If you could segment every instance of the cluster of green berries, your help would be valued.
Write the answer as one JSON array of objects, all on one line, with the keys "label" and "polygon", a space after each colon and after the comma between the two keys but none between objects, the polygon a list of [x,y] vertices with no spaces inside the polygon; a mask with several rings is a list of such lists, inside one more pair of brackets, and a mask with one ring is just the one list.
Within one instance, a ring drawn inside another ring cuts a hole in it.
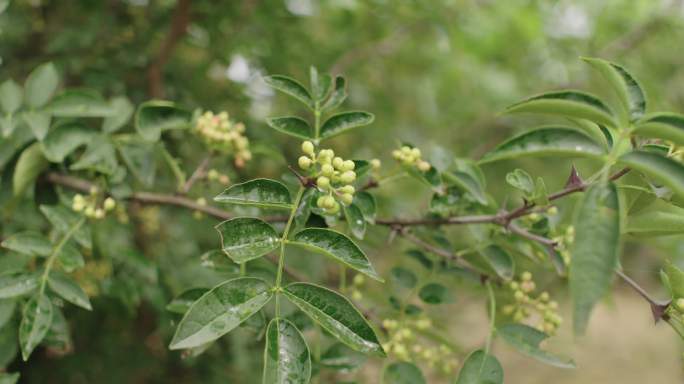
[{"label": "cluster of green berries", "polygon": [[362,299],[363,299],[363,295],[360,289],[361,289],[365,281],[365,280],[364,276],[360,274],[356,274],[353,279],[351,289],[351,296],[353,300],[358,301]]},{"label": "cluster of green berries", "polygon": [[244,136],[245,126],[243,123],[236,123],[230,120],[228,113],[225,111],[215,115],[212,111],[208,111],[198,117],[195,126],[195,131],[205,142],[212,149],[225,153],[234,153],[235,161],[236,166],[241,167],[253,157],[249,149],[249,140]]},{"label": "cluster of green berries", "polygon": [[230,179],[228,175],[227,174],[223,174],[218,171],[215,169],[210,169],[207,173],[207,180],[212,181],[216,181],[223,185],[227,185],[230,184]]},{"label": "cluster of green berries", "polygon": [[428,172],[431,168],[430,163],[426,161],[421,158],[422,155],[420,149],[415,147],[410,147],[405,145],[398,149],[397,149],[392,152],[392,156],[398,161],[402,164],[408,166],[414,166],[422,172]]},{"label": "cluster of green berries", "polygon": [[450,374],[458,367],[459,362],[451,348],[444,344],[436,345],[431,345],[421,344],[417,338],[416,334],[420,331],[427,330],[433,326],[432,321],[427,317],[423,316],[416,319],[408,320],[401,322],[394,319],[384,319],[382,323],[383,327],[388,333],[389,337],[389,341],[383,343],[383,349],[389,354],[399,360],[426,364],[429,368],[433,369],[437,368],[444,374]]},{"label": "cluster of green berries", "polygon": [[552,300],[547,292],[543,292],[535,297],[532,296],[536,288],[536,284],[532,279],[532,274],[526,271],[521,276],[519,281],[514,280],[510,282],[508,286],[512,293],[514,300],[514,304],[507,305],[503,307],[503,313],[508,316],[512,316],[513,321],[521,323],[535,316],[538,320],[535,328],[549,335],[554,335],[562,322],[562,318],[558,312],[558,303]]},{"label": "cluster of green berries", "polygon": [[[554,240],[556,244],[555,248],[567,267],[570,263],[571,256],[570,249],[575,239],[575,229],[573,225],[567,225],[569,226],[558,228],[552,228],[550,231],[552,240]],[[524,217],[523,220],[528,224],[532,225],[542,219],[542,215],[536,212]],[[550,206],[545,212],[547,216],[554,216],[558,214],[558,209],[554,206]],[[536,254],[539,259],[544,259],[544,254],[540,252]]]},{"label": "cluster of green berries", "polygon": [[321,149],[317,154],[313,143],[309,141],[303,141],[301,148],[304,154],[298,160],[299,167],[307,172],[310,177],[315,178],[316,185],[320,191],[325,192],[317,200],[317,206],[322,209],[328,214],[332,215],[337,214],[340,210],[340,202],[347,206],[352,203],[355,191],[353,183],[356,179],[355,164],[353,160],[345,160],[335,154],[332,149]]},{"label": "cluster of green berries", "polygon": [[98,188],[94,187],[90,189],[88,197],[80,194],[74,195],[72,201],[72,210],[76,212],[82,212],[86,217],[94,219],[103,219],[109,211],[113,211],[116,207],[116,203],[114,199],[110,197],[105,198],[101,203],[99,200]]}]

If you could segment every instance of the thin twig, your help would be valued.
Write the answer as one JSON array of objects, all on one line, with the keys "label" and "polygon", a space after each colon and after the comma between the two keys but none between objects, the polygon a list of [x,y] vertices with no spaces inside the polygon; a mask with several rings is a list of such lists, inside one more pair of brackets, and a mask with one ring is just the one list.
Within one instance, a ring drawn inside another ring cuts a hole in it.
[{"label": "thin twig", "polygon": [[202,178],[206,175],[206,170],[210,163],[212,157],[211,153],[203,159],[195,170],[190,177],[181,188],[179,192],[182,194],[187,194],[191,189],[195,182]]}]

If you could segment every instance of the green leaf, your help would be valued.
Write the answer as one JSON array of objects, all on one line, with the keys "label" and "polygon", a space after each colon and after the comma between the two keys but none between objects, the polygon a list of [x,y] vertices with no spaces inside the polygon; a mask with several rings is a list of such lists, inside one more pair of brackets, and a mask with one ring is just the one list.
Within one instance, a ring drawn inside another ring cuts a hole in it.
[{"label": "green leaf", "polygon": [[536,113],[556,115],[572,118],[585,119],[604,125],[617,126],[612,111],[598,98],[592,95],[582,92],[569,90],[567,91],[557,91],[545,93],[528,99],[510,106],[505,111],[509,113]]},{"label": "green leaf", "polygon": [[243,277],[226,281],[213,288],[198,299],[189,309],[179,324],[169,348],[174,349],[184,349],[196,347],[217,339],[234,329],[252,315],[257,312],[269,301],[273,294],[270,286],[264,280],[248,277]]},{"label": "green leaf", "polygon": [[257,218],[240,217],[228,220],[221,223],[215,227],[221,237],[222,249],[230,259],[239,264],[261,257],[276,249],[280,244],[280,239],[274,228],[269,224]]},{"label": "green leaf", "polygon": [[323,367],[343,372],[350,372],[362,365],[366,360],[366,356],[359,352],[351,349],[344,344],[337,342],[330,346],[320,357],[320,363]]},{"label": "green leaf", "polygon": [[87,294],[82,289],[75,281],[65,274],[58,271],[51,271],[48,280],[48,284],[51,289],[61,297],[67,301],[75,305],[90,311],[92,308],[90,301]]},{"label": "green leaf", "polygon": [[73,241],[68,241],[62,248],[59,253],[57,257],[60,266],[68,273],[72,272],[77,269],[84,267],[85,263],[83,256]]},{"label": "green leaf", "polygon": [[381,282],[384,281],[377,273],[361,249],[350,239],[344,235],[333,230],[321,228],[309,228],[298,232],[288,244],[292,244],[306,248],[315,251],[332,258],[353,269],[365,274],[370,277]]},{"label": "green leaf", "polygon": [[17,233],[10,236],[3,241],[1,245],[6,248],[19,253],[31,256],[49,256],[52,252],[53,246],[47,237],[39,233],[30,231]]},{"label": "green leaf", "polygon": [[116,156],[115,148],[109,136],[105,134],[100,134],[92,138],[88,144],[85,151],[78,161],[69,166],[71,170],[89,170],[99,172],[108,175],[114,174],[118,166],[118,162]]},{"label": "green leaf", "polygon": [[575,368],[575,364],[571,359],[557,356],[541,349],[539,344],[550,336],[538,330],[523,324],[507,324],[497,328],[497,334],[509,344],[522,353],[528,356],[550,365],[560,368]]},{"label": "green leaf", "polygon": [[320,75],[315,67],[311,66],[310,69],[310,79],[313,96],[316,101],[320,101],[324,99],[328,94],[330,90],[332,83],[332,77],[328,74]]},{"label": "green leaf", "polygon": [[365,220],[370,223],[374,223],[375,221],[377,209],[377,204],[375,198],[371,193],[365,191],[355,192],[354,196],[353,205],[357,206],[360,210]]},{"label": "green leaf", "polygon": [[[14,299],[0,299],[0,330],[12,319],[16,305],[17,301]],[[3,366],[2,362],[0,360],[0,366]]]},{"label": "green leaf", "polygon": [[646,98],[644,92],[639,84],[633,76],[625,69],[619,65],[602,59],[583,57],[582,59],[600,72],[612,87],[617,94],[624,111],[630,120],[635,120],[641,117],[645,113],[646,107]]},{"label": "green leaf", "polygon": [[66,157],[79,147],[89,143],[97,133],[92,129],[87,127],[81,123],[72,121],[55,126],[46,136],[42,142],[44,155],[49,161],[57,163],[62,163]]},{"label": "green leaf", "polygon": [[513,187],[523,192],[525,196],[530,196],[534,194],[535,186],[534,182],[531,176],[525,171],[521,169],[516,169],[512,172],[509,172],[506,176],[506,182]]},{"label": "green leaf", "polygon": [[351,129],[371,124],[374,120],[374,115],[370,113],[361,111],[353,111],[351,112],[344,112],[332,116],[322,124],[320,131],[320,135],[322,139],[333,137],[343,133]]},{"label": "green leaf", "polygon": [[503,384],[503,370],[498,360],[493,356],[488,354],[482,350],[476,350],[469,354],[464,363],[460,371],[456,384]]},{"label": "green leaf", "polygon": [[110,108],[113,112],[111,116],[106,117],[103,122],[102,130],[107,133],[112,133],[117,131],[128,123],[135,110],[133,105],[127,97],[115,97],[109,101]]},{"label": "green leaf", "polygon": [[37,275],[24,272],[17,272],[13,273],[8,273],[0,274],[0,299],[4,299],[16,297],[24,295],[34,291],[38,286],[38,279]]},{"label": "green leaf", "polygon": [[363,239],[365,235],[366,229],[366,221],[362,212],[359,207],[352,203],[351,205],[343,207],[344,212],[346,221],[351,233],[358,239]]},{"label": "green leaf", "polygon": [[335,86],[330,96],[323,105],[321,109],[324,113],[325,112],[335,109],[341,105],[347,97],[346,86],[346,82],[345,78],[341,76],[337,76],[335,79]]},{"label": "green leaf", "polygon": [[173,102],[156,100],[146,102],[140,105],[135,116],[135,127],[137,132],[147,141],[158,141],[163,131],[175,129],[183,129],[190,126],[192,118],[191,112],[178,107]]},{"label": "green leaf", "polygon": [[453,301],[453,299],[447,287],[441,284],[437,283],[428,283],[420,288],[418,295],[422,301],[428,304],[434,305],[441,304]]},{"label": "green leaf", "polygon": [[383,372],[382,381],[383,384],[424,384],[426,381],[420,369],[414,364],[407,362],[396,362],[387,366]]},{"label": "green leaf", "polygon": [[[40,210],[55,229],[63,235],[71,230],[81,218],[79,214],[63,206],[57,206],[41,205]],[[92,249],[92,242],[90,228],[89,226],[83,225],[73,234],[73,238],[82,246],[89,249]]]},{"label": "green leaf", "polygon": [[48,167],[48,162],[45,158],[39,143],[34,143],[22,152],[16,164],[13,176],[13,192],[14,196],[20,196],[34,185],[35,181],[42,171]]},{"label": "green leaf", "polygon": [[55,117],[104,117],[113,116],[115,112],[109,103],[102,98],[96,91],[88,90],[68,90],[54,98],[43,110]]},{"label": "green leaf", "polygon": [[353,349],[363,353],[386,356],[373,330],[361,314],[347,298],[329,289],[308,283],[292,283],[284,288],[283,294],[298,307],[337,339]]},{"label": "green leaf", "polygon": [[19,329],[19,339],[23,360],[27,361],[30,355],[35,348],[45,337],[52,323],[53,311],[52,304],[49,298],[45,295],[41,293],[32,297],[26,304],[23,311],[22,318]]},{"label": "green leaf", "polygon": [[21,117],[24,122],[30,129],[33,133],[35,138],[38,140],[43,140],[47,134],[50,126],[51,116],[45,112],[39,111],[24,111],[21,113]]},{"label": "green leaf", "polygon": [[684,297],[684,272],[669,260],[667,260],[663,269],[665,275],[669,284],[669,288],[674,299]]},{"label": "green leaf", "polygon": [[663,207],[654,207],[643,210],[636,214],[628,216],[627,220],[627,224],[625,232],[637,236],[656,236],[680,234],[684,233],[684,208],[669,204],[663,203]]},{"label": "green leaf", "polygon": [[407,269],[402,267],[397,266],[390,269],[390,275],[392,283],[407,289],[412,289],[417,283],[418,279],[416,275],[411,271]]},{"label": "green leaf", "polygon": [[651,114],[639,120],[635,128],[634,133],[644,137],[668,140],[680,145],[684,145],[684,116],[682,115],[671,113],[654,113],[656,114]]},{"label": "green leaf", "polygon": [[286,186],[279,182],[274,180],[261,178],[263,179],[256,179],[239,184],[234,184],[213,199],[218,202],[239,205],[246,205],[264,208],[287,209],[292,209],[292,202],[290,194]]},{"label": "green leaf", "polygon": [[307,121],[299,117],[291,116],[281,117],[267,118],[266,121],[270,127],[280,132],[305,140],[314,139],[313,134],[313,130]]},{"label": "green leaf", "polygon": [[156,176],[157,167],[156,154],[156,144],[137,141],[132,136],[124,140],[119,141],[116,146],[123,161],[136,179],[144,185],[148,187],[152,187]]},{"label": "green leaf", "polygon": [[29,130],[23,129],[15,130],[7,137],[0,138],[0,170],[4,169],[4,168],[9,161],[13,159],[14,155],[28,143],[33,140],[33,135]]},{"label": "green leaf", "polygon": [[59,85],[59,76],[54,65],[51,63],[45,63],[34,69],[29,75],[25,83],[25,99],[28,106],[32,108],[38,108],[43,106],[49,101]]},{"label": "green leaf", "polygon": [[20,374],[18,373],[0,373],[0,384],[16,384],[20,378]]},{"label": "green leaf", "polygon": [[11,79],[4,82],[0,86],[0,109],[7,114],[12,114],[15,112],[21,107],[23,95],[23,88]]},{"label": "green leaf", "polygon": [[192,305],[196,301],[207,292],[210,290],[206,288],[193,288],[187,290],[183,292],[177,296],[170,302],[166,305],[166,310],[170,312],[183,315],[187,312]]},{"label": "green leaf", "polygon": [[486,194],[478,180],[474,178],[468,173],[460,171],[443,172],[443,178],[447,181],[457,186],[474,197],[481,205],[488,205],[488,202]]},{"label": "green leaf", "polygon": [[569,279],[570,289],[574,304],[574,329],[576,334],[583,334],[586,328],[592,308],[609,290],[613,275],[619,259],[621,226],[620,213],[620,202],[617,190],[613,183],[592,185],[586,192],[577,209],[577,214],[574,225],[576,229],[575,240],[569,272]]},{"label": "green leaf", "polygon": [[672,159],[666,157],[657,153],[646,151],[634,151],[624,155],[618,159],[621,163],[646,175],[655,179],[671,189],[677,196],[684,197],[684,165]]},{"label": "green leaf", "polygon": [[596,142],[602,144],[605,148],[610,149],[613,144],[613,136],[611,131],[603,125],[600,125],[594,122],[584,119],[567,118],[568,120],[575,124],[575,125]]},{"label": "green leaf", "polygon": [[212,269],[218,272],[235,275],[239,272],[239,266],[230,260],[225,253],[219,250],[212,250],[204,253],[200,258],[202,267]]},{"label": "green leaf", "polygon": [[296,384],[300,383],[304,384],[309,383],[311,372],[311,359],[308,347],[302,335],[296,327],[289,320],[278,318],[274,318],[269,324],[266,333],[266,339],[264,355],[264,359],[263,384]]},{"label": "green leaf", "polygon": [[264,81],[273,88],[291,96],[305,104],[310,108],[313,108],[314,104],[313,100],[308,90],[304,86],[294,79],[283,75],[274,75],[270,76],[265,76]]},{"label": "green leaf", "polygon": [[51,349],[61,351],[70,351],[73,347],[73,341],[70,332],[69,326],[60,308],[56,306],[53,306],[53,315],[51,324],[47,334],[41,344]]},{"label": "green leaf", "polygon": [[474,266],[479,267],[486,272],[493,272],[498,276],[505,280],[510,280],[513,276],[515,267],[513,259],[510,254],[498,245],[492,244],[479,251],[478,254],[480,257],[476,259],[472,258],[467,258],[468,261],[472,262]]},{"label": "green leaf", "polygon": [[557,155],[584,156],[598,158],[605,154],[603,147],[584,134],[572,128],[564,127],[543,127],[516,136],[501,144],[485,155],[480,161],[480,163],[487,163],[500,160],[512,159],[524,156],[540,156]]}]

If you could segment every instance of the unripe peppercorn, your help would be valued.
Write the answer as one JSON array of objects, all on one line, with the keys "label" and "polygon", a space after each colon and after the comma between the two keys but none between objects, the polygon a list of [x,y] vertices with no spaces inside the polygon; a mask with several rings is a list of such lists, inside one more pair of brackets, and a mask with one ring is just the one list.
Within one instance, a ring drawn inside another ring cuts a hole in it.
[{"label": "unripe peppercorn", "polygon": [[300,168],[306,170],[310,168],[312,161],[309,157],[305,156],[301,156],[298,160],[298,164]]},{"label": "unripe peppercorn", "polygon": [[345,193],[340,196],[340,198],[345,205],[350,205],[353,201],[353,196],[354,195]]},{"label": "unripe peppercorn", "polygon": [[431,169],[431,165],[427,161],[423,161],[421,160],[417,165],[417,167],[420,171],[425,172],[429,171]]},{"label": "unripe peppercorn", "polygon": [[355,190],[355,188],[351,185],[346,185],[341,187],[340,186],[339,191],[342,193],[350,194],[354,194]]},{"label": "unripe peppercorn", "polygon": [[93,215],[96,219],[100,219],[104,218],[105,214],[104,210],[100,208],[96,208]]},{"label": "unripe peppercorn", "polygon": [[219,175],[219,173],[216,169],[212,169],[208,171],[207,176],[208,180],[212,181],[218,179]]},{"label": "unripe peppercorn", "polygon": [[302,152],[308,155],[313,155],[314,153],[314,146],[312,142],[310,141],[304,141],[301,146]]},{"label": "unripe peppercorn", "polygon": [[338,213],[340,209],[340,205],[333,199],[333,203],[332,207],[329,208],[325,211],[329,214],[334,214]]},{"label": "unripe peppercorn", "polygon": [[531,281],[532,277],[532,274],[528,271],[526,271],[522,273],[521,278],[524,281]]},{"label": "unripe peppercorn", "polygon": [[363,284],[365,281],[364,275],[358,274],[354,276],[353,280],[353,284],[358,286]]},{"label": "unripe peppercorn", "polygon": [[678,298],[676,301],[676,307],[680,312],[684,312],[684,298]]},{"label": "unripe peppercorn", "polygon": [[343,162],[341,170],[346,171],[351,171],[355,169],[355,165],[354,161],[350,160],[347,160]]},{"label": "unripe peppercorn", "polygon": [[342,169],[344,162],[344,160],[343,159],[339,157],[335,157],[332,161],[332,166],[337,169]]},{"label": "unripe peppercorn", "polygon": [[91,206],[89,206],[85,208],[84,214],[88,217],[94,217],[95,212],[95,208]]},{"label": "unripe peppercorn", "polygon": [[116,203],[114,199],[110,197],[108,197],[104,200],[103,205],[103,206],[106,211],[110,211],[114,209],[116,205]]},{"label": "unripe peppercorn", "polygon": [[340,177],[340,181],[346,184],[349,184],[353,182],[356,178],[356,174],[355,172],[350,170],[351,171],[345,171]]},{"label": "unripe peppercorn", "polygon": [[323,164],[321,168],[321,174],[324,176],[330,177],[331,176],[334,174],[335,170],[333,166],[329,164]]},{"label": "unripe peppercorn", "polygon": [[372,159],[370,162],[370,164],[372,168],[377,170],[378,169],[381,167],[381,161],[378,159]]},{"label": "unripe peppercorn", "polygon": [[328,189],[330,186],[330,180],[329,178],[324,176],[321,176],[317,178],[316,183],[319,188],[324,189]]}]

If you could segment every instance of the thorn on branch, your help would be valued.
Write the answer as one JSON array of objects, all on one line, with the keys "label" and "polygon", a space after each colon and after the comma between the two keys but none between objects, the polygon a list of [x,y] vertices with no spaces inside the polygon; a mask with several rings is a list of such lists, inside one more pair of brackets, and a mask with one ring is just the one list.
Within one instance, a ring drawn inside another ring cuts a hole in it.
[{"label": "thorn on branch", "polygon": [[565,184],[564,188],[568,189],[571,188],[578,188],[583,189],[584,187],[584,183],[579,174],[576,168],[573,163],[570,174]]}]

